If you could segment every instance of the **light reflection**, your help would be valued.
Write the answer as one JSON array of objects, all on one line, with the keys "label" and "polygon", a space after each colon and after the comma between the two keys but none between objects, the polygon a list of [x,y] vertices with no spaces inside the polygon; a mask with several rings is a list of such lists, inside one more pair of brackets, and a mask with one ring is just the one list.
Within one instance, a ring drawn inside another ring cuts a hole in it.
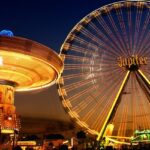
[{"label": "light reflection", "polygon": [[3,64],[3,58],[4,57],[0,56],[0,66],[4,65]]}]

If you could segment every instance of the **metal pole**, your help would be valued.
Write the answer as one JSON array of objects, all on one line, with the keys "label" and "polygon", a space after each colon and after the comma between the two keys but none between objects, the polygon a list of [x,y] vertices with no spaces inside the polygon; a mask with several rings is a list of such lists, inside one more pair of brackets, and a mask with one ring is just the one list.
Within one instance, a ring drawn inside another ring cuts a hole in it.
[{"label": "metal pole", "polygon": [[138,72],[143,78],[146,83],[148,83],[148,86],[150,86],[150,81],[149,80],[139,68]]}]

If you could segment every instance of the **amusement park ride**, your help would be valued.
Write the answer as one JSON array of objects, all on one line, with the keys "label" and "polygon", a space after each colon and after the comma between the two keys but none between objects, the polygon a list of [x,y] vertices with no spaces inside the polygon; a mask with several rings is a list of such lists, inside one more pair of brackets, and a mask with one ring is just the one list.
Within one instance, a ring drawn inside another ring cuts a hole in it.
[{"label": "amusement park ride", "polygon": [[139,132],[138,136],[144,134],[146,142],[150,140],[148,137],[150,126],[150,48],[150,1],[121,1],[104,6],[92,12],[83,18],[71,31],[65,40],[61,48],[60,56],[64,62],[64,70],[58,82],[58,91],[64,107],[73,120],[88,132],[97,136],[97,141],[105,139],[105,140],[110,142],[130,145],[131,141],[134,142],[138,141],[136,137],[133,137],[135,132]]},{"label": "amusement park ride", "polygon": [[14,92],[24,92],[32,90],[42,89],[42,88],[50,86],[55,83],[55,82],[59,77],[63,67],[63,63],[58,55],[51,49],[43,45],[28,39],[13,36],[13,33],[10,31],[3,30],[0,39],[0,134],[10,134],[19,131],[20,126],[16,111],[14,104]]}]

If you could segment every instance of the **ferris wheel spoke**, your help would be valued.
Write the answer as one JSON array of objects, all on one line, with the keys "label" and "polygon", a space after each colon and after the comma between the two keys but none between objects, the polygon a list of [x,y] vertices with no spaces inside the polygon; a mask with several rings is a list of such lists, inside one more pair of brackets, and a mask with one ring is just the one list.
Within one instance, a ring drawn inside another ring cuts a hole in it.
[{"label": "ferris wheel spoke", "polygon": [[[92,53],[91,49],[92,50],[98,50],[96,51],[100,50],[101,51],[106,50],[106,54],[107,53],[110,55],[119,56],[119,54],[113,50],[116,49],[112,47],[112,46],[105,43],[96,41],[96,40],[91,37],[90,40],[91,40],[96,43],[90,43],[90,45],[86,42],[85,41],[85,40],[79,37],[75,37],[75,38],[74,40],[79,43],[78,45],[74,44],[70,45],[72,46],[70,47],[69,48],[76,52],[84,54],[91,55]],[[88,36],[87,34],[86,36]]]},{"label": "ferris wheel spoke", "polygon": [[[137,109],[137,116],[140,116],[141,119],[137,119],[139,126],[141,123],[141,127],[147,129],[145,128],[149,128],[149,119],[150,115],[149,106],[150,106],[149,99],[146,95],[145,92],[141,86],[141,83],[139,83],[139,80],[136,85],[137,87],[137,93],[140,93],[137,95],[141,95],[142,98],[138,97],[138,107],[141,109]],[[144,100],[144,101],[142,100],[143,98]]]},{"label": "ferris wheel spoke", "polygon": [[150,66],[145,67],[147,66],[143,67],[140,69],[143,73],[144,71],[144,73],[147,77],[150,73]]},{"label": "ferris wheel spoke", "polygon": [[[112,55],[107,55],[107,56],[106,58],[106,54],[104,54],[102,60],[100,57],[93,55],[89,56],[91,57],[87,56],[87,58],[85,55],[81,56],[78,56],[74,55],[76,56],[71,55],[67,55],[65,58],[65,60],[69,62],[70,60],[71,62],[71,63],[67,63],[66,66],[72,65],[80,65],[78,64],[83,63],[83,67],[85,65],[97,66],[98,64],[99,66],[104,64],[100,64],[100,61],[104,63],[105,64],[115,63],[113,62],[118,60],[117,59],[113,57],[112,59]],[[74,61],[76,63],[74,64],[73,63]],[[117,62],[116,63],[117,65]]]},{"label": "ferris wheel spoke", "polygon": [[[115,115],[111,121],[115,127],[114,132],[113,134],[117,136],[124,136],[124,131],[128,131],[128,132],[132,131],[132,132],[140,128],[143,129],[143,128],[145,129],[149,128],[149,122],[150,122],[148,118],[150,117],[150,112],[149,108],[150,104],[148,98],[145,93],[145,89],[144,91],[142,86],[141,88],[141,83],[137,82],[136,74],[131,72],[127,83],[125,87],[124,92],[126,92],[126,94],[122,94],[122,97],[119,105],[117,110],[116,111]],[[141,107],[142,105],[142,109]],[[125,110],[126,108],[126,112]],[[132,90],[129,90],[130,89]]]},{"label": "ferris wheel spoke", "polygon": [[[104,88],[102,86],[96,89],[95,90],[95,91],[90,94],[89,95],[89,96],[84,99],[84,103],[86,100],[87,102],[83,104],[85,104],[85,107],[79,107],[78,108],[78,105],[81,106],[79,101],[78,104],[75,105],[77,106],[76,108],[77,110],[72,109],[75,111],[77,111],[78,109],[78,113],[85,114],[84,116],[83,114],[83,120],[87,122],[91,125],[92,128],[97,128],[99,130],[101,127],[108,113],[108,109],[109,110],[112,103],[112,98],[114,97],[113,93],[115,88],[116,94],[117,92],[118,86],[122,80],[122,78],[119,79],[117,78],[113,80],[115,81],[110,80],[104,84],[108,83],[110,84],[105,85],[105,88]],[[90,103],[88,104],[87,105],[88,101],[90,100]],[[99,120],[101,120],[101,123],[99,123]],[[94,114],[95,118],[92,117]],[[106,91],[105,89],[106,88],[108,90]],[[89,99],[93,99],[92,101]],[[107,94],[110,93],[112,94]],[[79,108],[80,108],[80,112],[79,109]],[[113,86],[110,86],[111,85]],[[85,111],[86,110],[88,111]]]},{"label": "ferris wheel spoke", "polygon": [[[140,113],[142,117],[141,123],[142,121],[143,124],[141,125],[145,128],[149,128],[150,124],[149,126],[149,120],[150,112],[148,108],[145,106],[150,106],[150,102],[149,104],[150,100],[150,91],[148,91],[150,90],[146,91],[146,87],[143,88],[142,84],[141,83],[139,79],[138,82],[139,84],[138,93],[143,96],[141,97],[144,98],[144,102],[143,100],[142,102],[140,98],[139,103],[139,107],[141,107],[140,112]],[[143,90],[140,90],[141,89]]]},{"label": "ferris wheel spoke", "polygon": [[143,22],[144,26],[143,24],[141,31],[141,35],[137,37],[139,38],[137,45],[137,52],[139,56],[142,52],[143,54],[144,49],[143,49],[145,45],[145,43],[148,39],[149,33],[149,28],[148,30],[150,18],[150,11],[149,9],[148,13],[145,14],[146,17],[145,18]]},{"label": "ferris wheel spoke", "polygon": [[124,105],[126,106],[123,108],[121,121],[118,131],[117,136],[125,136],[126,127],[127,117],[128,112],[127,114],[128,110],[128,106]]},{"label": "ferris wheel spoke", "polygon": [[150,45],[147,46],[149,47],[146,47],[142,55],[148,56],[149,59],[150,57],[150,55],[148,50],[150,49]]},{"label": "ferris wheel spoke", "polygon": [[[147,31],[145,31],[144,38],[142,39],[143,38],[140,39],[137,47],[138,47],[137,50],[138,48],[137,54],[140,55],[145,55],[145,53],[147,53],[149,49],[150,46],[149,41],[150,31],[145,32]],[[143,32],[144,32],[144,31],[143,30]]]},{"label": "ferris wheel spoke", "polygon": [[[99,36],[100,39],[102,39],[102,44],[103,42],[102,47],[104,47],[106,49],[107,47],[108,53],[111,48],[111,52],[110,50],[111,54],[113,50],[114,53],[117,53],[115,52],[117,51],[114,52],[114,48],[116,51],[118,49],[118,46],[116,45],[118,45],[115,41],[115,39],[111,38],[111,40],[106,36],[107,35],[102,32],[101,32],[100,28],[99,30],[98,28],[95,24],[91,22],[89,25],[90,27],[94,29]],[[101,25],[103,26],[104,30],[105,28],[102,24],[101,22]],[[109,41],[109,45],[104,44],[107,43],[108,43]],[[110,31],[109,30],[107,34],[109,34]],[[122,52],[120,53],[124,54],[126,53]]]},{"label": "ferris wheel spoke", "polygon": [[138,38],[139,37],[141,36],[139,36],[140,32],[140,27],[141,17],[143,9],[143,5],[140,6],[142,7],[137,7],[137,12],[136,10],[137,14],[136,12],[135,22],[135,26],[134,24],[135,28],[133,40],[134,41],[133,46],[133,54],[137,51],[136,48],[137,50]]},{"label": "ferris wheel spoke", "polygon": [[130,73],[130,71],[128,71],[127,74],[126,74],[124,79],[117,94],[115,98],[112,106],[108,114],[106,119],[100,132],[98,135],[97,140],[100,140],[102,137],[104,133],[104,131],[108,122],[109,119],[114,108],[121,93],[124,87],[124,86],[126,83]]},{"label": "ferris wheel spoke", "polygon": [[[102,44],[105,49],[105,47],[109,50],[110,47],[112,51],[115,49],[117,49],[116,45],[113,40],[111,40],[105,35],[107,34],[105,34],[99,29],[98,28],[95,24],[91,22],[89,25],[91,28],[95,30],[99,37],[102,41],[103,44]],[[111,44],[109,45],[104,44],[106,43],[108,42]]]},{"label": "ferris wheel spoke", "polygon": [[150,45],[149,41],[150,31],[147,31],[147,33],[145,33],[144,39],[140,42],[142,42],[141,45],[140,44],[138,50],[137,54],[140,55],[145,55],[143,54],[147,53],[148,49],[149,49]]},{"label": "ferris wheel spoke", "polygon": [[143,24],[141,31],[141,35],[139,36],[139,40],[137,44],[137,51],[138,49],[137,53],[140,55],[142,52],[143,54],[144,48],[149,42],[148,43],[149,39],[150,38],[148,38],[150,34],[149,29],[150,14],[150,10],[148,10],[148,12],[144,15],[146,16],[144,21],[143,22],[144,26]]},{"label": "ferris wheel spoke", "polygon": [[117,10],[116,8],[117,18],[118,18],[120,27],[122,31],[122,36],[123,34],[122,38],[124,43],[125,50],[128,54],[131,53],[127,50],[131,49],[129,47],[129,41],[127,37],[126,26],[124,22],[123,13],[122,15],[122,11],[119,7]]},{"label": "ferris wheel spoke", "polygon": [[133,98],[137,96],[134,94],[136,91],[134,91],[138,88],[136,83],[135,78],[132,78],[132,80],[130,80],[132,89],[132,92],[133,94],[130,96],[132,100],[131,106],[132,112],[131,110],[133,124],[132,125],[131,130],[133,131],[137,129],[138,128],[137,125],[138,119],[137,121],[136,114],[137,108],[133,106],[137,106],[137,102],[135,98]]},{"label": "ferris wheel spoke", "polygon": [[[128,24],[128,33],[129,31],[128,40],[129,38],[128,42],[129,40],[129,44],[128,48],[131,49],[132,49],[132,45],[133,41],[132,36],[133,31],[132,30],[132,24],[131,11],[131,7],[128,7],[127,9],[127,18],[128,22],[127,20]],[[131,56],[131,51],[129,52],[130,54]],[[126,5],[128,6],[128,4]],[[126,26],[126,28],[127,28],[127,27]]]},{"label": "ferris wheel spoke", "polygon": [[[100,78],[96,79],[94,84],[93,84],[88,85],[91,87],[91,85],[93,86],[94,85],[96,89],[96,90],[93,90],[96,92],[97,90],[97,94],[95,93],[95,95],[93,92],[92,96],[94,94],[95,100],[96,102],[100,97],[104,97],[102,96],[107,93],[105,89],[105,88],[110,89],[113,87],[109,85],[114,85],[114,83],[118,84],[118,82],[121,82],[122,78],[122,76],[125,74],[122,72],[118,72],[116,73],[120,74],[120,78],[117,77],[116,74],[112,73],[104,80],[102,77],[102,79]],[[70,101],[73,102],[77,98],[79,97],[75,97],[80,95],[81,96],[85,95],[83,93],[84,90],[82,91],[79,85],[78,88],[79,89],[80,89],[80,91],[79,93],[77,89],[77,91],[74,91],[74,93],[72,97],[69,97]],[[84,75],[84,78],[82,80],[86,82],[86,78]],[[66,85],[69,85],[70,81],[68,84],[67,81],[63,81],[66,82]],[[87,89],[88,89],[88,87],[84,87]],[[74,88],[71,90],[75,90]],[[114,80],[111,79],[113,78]],[[81,81],[80,79],[79,81]],[[71,87],[71,84],[70,85]],[[103,86],[104,85],[106,86]],[[69,96],[69,93],[68,94]]]},{"label": "ferris wheel spoke", "polygon": [[[113,42],[113,46],[114,44],[116,48],[113,49],[122,55],[126,55],[124,51],[122,51],[123,47],[122,49],[122,43],[121,45],[119,37],[114,34],[114,30],[113,32],[105,21],[101,15],[97,20],[98,20],[98,21],[101,25],[105,31],[106,33],[105,34],[111,39],[108,41],[112,41]],[[115,22],[112,20],[111,20],[111,21]],[[118,40],[119,43],[117,43]]]},{"label": "ferris wheel spoke", "polygon": [[[106,94],[102,96],[104,96],[104,100],[105,104],[103,108],[101,107],[103,106],[99,105],[98,109],[102,109],[101,110],[101,113],[98,113],[98,117],[97,118],[93,124],[95,124],[95,126],[93,125],[97,130],[100,130],[103,125],[104,121],[105,123],[105,118],[106,118],[109,112],[110,108],[112,104],[112,99],[115,97],[113,96],[115,95],[111,94],[106,93],[108,94],[104,93]],[[109,87],[107,91],[110,93],[113,93],[115,87],[116,88],[118,89],[118,86],[116,86],[120,83],[117,82],[116,84],[114,83],[112,87],[109,89]],[[100,112],[100,111],[97,110],[97,112]],[[107,102],[108,103],[105,102],[106,100]],[[101,121],[101,122],[98,121],[102,120]]]},{"label": "ferris wheel spoke", "polygon": [[119,17],[120,16],[119,13],[121,13],[119,9],[118,8],[118,13],[116,13],[116,17],[116,18],[114,17],[114,19],[109,11],[108,13],[108,17],[110,21],[110,23],[111,23],[115,33],[114,35],[116,36],[117,41],[118,41],[120,46],[120,50],[123,51],[124,56],[125,55],[129,54],[127,48],[126,43],[128,43],[124,41],[124,37],[121,35],[121,31],[120,33],[119,30],[115,22],[116,22],[116,19],[117,18],[119,18],[118,21],[118,22],[121,26],[122,33],[123,32],[125,32],[123,26],[122,28],[122,20],[123,22],[122,18]]},{"label": "ferris wheel spoke", "polygon": [[[99,74],[95,76],[89,76],[90,74],[87,76],[83,76],[83,78],[80,78],[82,79],[75,81],[77,82],[71,82],[66,80],[64,81],[68,84],[67,85],[63,87],[65,88],[67,92],[74,91],[77,89],[82,88],[84,89],[89,88],[87,87],[93,85],[93,82],[95,86],[97,86],[101,87],[100,89],[100,91],[104,90],[104,91],[99,93],[104,93],[106,86],[108,88],[110,88],[110,85],[113,84],[119,79],[121,79],[116,76],[116,72],[114,75],[113,71],[105,80],[100,77],[105,76],[105,74],[107,74],[107,72],[105,73],[102,75],[101,73],[99,76]],[[99,86],[102,85],[105,84],[105,86],[101,86],[103,87]],[[81,89],[79,93],[81,92],[82,94],[82,90]],[[118,72],[120,75],[121,77],[121,73]],[[114,80],[111,79],[113,78]]]},{"label": "ferris wheel spoke", "polygon": [[[116,52],[118,48],[114,47],[115,46],[111,44],[109,45],[105,43],[110,42],[110,40],[106,41],[103,40],[104,37],[100,38],[97,36],[93,35],[93,33],[92,32],[88,30],[83,28],[82,30],[82,34],[87,38],[91,40],[93,42],[90,42],[94,45],[97,45],[97,47],[108,50],[106,51],[107,53],[107,51],[111,53],[115,53],[117,55],[119,54]],[[79,38],[81,39],[75,37],[75,41],[76,39],[80,44],[84,44],[83,41],[84,40],[80,40],[83,38]],[[115,42],[113,39],[113,44]],[[116,43],[115,47],[117,45]],[[86,45],[87,47],[87,44]]]},{"label": "ferris wheel spoke", "polygon": [[[64,74],[63,77],[65,80],[72,80],[78,78],[89,77],[87,76],[91,77],[96,75],[100,73],[98,72],[101,71],[101,68],[102,67],[106,65],[101,65],[103,66],[100,66],[100,68],[98,68],[94,70],[91,71],[93,72],[89,72],[89,70],[85,70],[84,73],[81,69],[80,71],[81,67],[78,72],[76,69],[76,71],[71,73],[72,74]],[[106,70],[105,70],[99,74],[101,74],[101,76],[104,75],[106,76],[109,75],[111,74],[108,72],[110,69]],[[119,69],[115,67],[111,67],[112,73],[113,74],[119,71]],[[67,71],[66,68],[65,70]]]}]

